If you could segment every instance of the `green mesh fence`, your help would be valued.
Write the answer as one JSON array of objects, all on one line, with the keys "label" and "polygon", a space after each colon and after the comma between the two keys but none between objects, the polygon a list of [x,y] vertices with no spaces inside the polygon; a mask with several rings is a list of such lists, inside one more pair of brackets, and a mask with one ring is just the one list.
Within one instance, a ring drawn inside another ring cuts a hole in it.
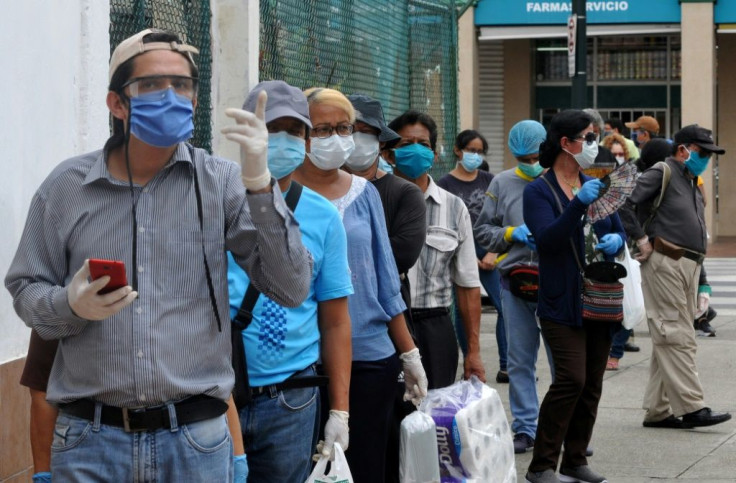
[{"label": "green mesh fence", "polygon": [[382,103],[388,122],[411,107],[430,114],[439,127],[438,148],[441,158],[432,171],[435,176],[445,173],[454,166],[452,147],[457,130],[457,13],[453,0],[260,0],[261,43],[260,80],[283,80],[302,89],[318,86],[335,88],[346,94],[365,93],[377,99]]},{"label": "green mesh fence", "polygon": [[209,0],[110,0],[110,41],[111,53],[122,40],[146,28],[157,28],[171,31],[180,35],[183,40],[199,49],[199,55],[195,57],[199,73],[198,101],[194,116],[195,131],[191,141],[194,145],[211,151],[212,132],[211,111],[211,87],[212,61],[210,39],[210,21],[211,16]]}]

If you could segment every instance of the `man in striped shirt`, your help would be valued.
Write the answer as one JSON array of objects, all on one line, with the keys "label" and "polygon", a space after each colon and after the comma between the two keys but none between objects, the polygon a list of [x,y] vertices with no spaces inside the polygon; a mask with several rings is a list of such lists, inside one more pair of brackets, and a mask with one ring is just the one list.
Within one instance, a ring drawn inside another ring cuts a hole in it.
[{"label": "man in striped shirt", "polygon": [[424,194],[427,212],[427,237],[417,262],[409,271],[413,319],[417,344],[428,379],[430,389],[448,386],[455,381],[459,355],[455,331],[447,309],[451,305],[453,287],[457,293],[457,300],[467,336],[468,351],[464,359],[464,378],[475,375],[485,382],[485,371],[480,355],[479,338],[480,316],[480,286],[470,216],[462,200],[436,185],[428,172],[436,158],[437,127],[433,119],[426,114],[410,110],[392,121],[388,126],[402,137],[388,150],[395,166],[395,174],[416,184]]},{"label": "man in striped shirt", "polygon": [[[299,228],[268,171],[266,161],[267,131],[262,117],[266,98],[259,99],[258,116],[235,109],[226,112],[239,123],[225,130],[227,137],[241,143],[241,167],[186,144],[193,130],[192,112],[196,103],[197,70],[191,54],[197,49],[182,43],[174,33],[146,30],[122,42],[112,55],[107,103],[114,119],[112,135],[104,149],[67,160],[55,168],[34,195],[19,247],[5,280],[18,315],[43,338],[60,340],[48,385],[47,399],[58,408],[51,464],[54,481],[77,481],[84,475],[91,479],[117,481],[227,481],[233,478],[233,451],[224,415],[234,382],[231,362],[225,249],[230,251],[260,291],[284,306],[299,306],[309,289],[312,261],[301,242]],[[131,285],[101,295],[107,276],[89,282],[89,258],[124,260]]]}]

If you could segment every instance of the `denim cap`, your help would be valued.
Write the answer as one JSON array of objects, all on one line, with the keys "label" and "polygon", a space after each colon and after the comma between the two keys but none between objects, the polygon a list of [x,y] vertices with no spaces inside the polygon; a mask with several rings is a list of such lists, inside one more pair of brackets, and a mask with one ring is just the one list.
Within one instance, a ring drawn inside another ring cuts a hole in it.
[{"label": "denim cap", "polygon": [[540,144],[546,139],[546,131],[542,124],[533,120],[524,120],[515,124],[510,130],[508,140],[508,146],[514,157],[519,157],[540,152]]},{"label": "denim cap", "polygon": [[380,131],[378,138],[379,142],[386,142],[396,140],[402,137],[386,125],[382,109],[380,102],[366,95],[360,94],[352,94],[347,96],[348,99],[352,104],[356,112],[356,121],[360,121]]},{"label": "denim cap", "polygon": [[295,118],[303,122],[310,128],[313,128],[309,116],[309,107],[307,99],[301,90],[286,83],[286,82],[279,80],[259,82],[249,93],[243,105],[243,109],[250,112],[255,112],[257,103],[257,97],[261,91],[266,91],[268,96],[265,112],[265,122],[268,123],[276,119],[284,117],[290,117]]},{"label": "denim cap", "polygon": [[110,82],[117,69],[125,62],[136,56],[152,50],[168,50],[178,52],[185,56],[194,67],[197,67],[191,54],[199,54],[198,49],[190,45],[178,42],[154,42],[144,43],[143,40],[147,35],[154,33],[170,33],[163,30],[157,29],[146,29],[124,40],[116,47],[110,59],[109,70],[109,77],[108,82]]},{"label": "denim cap", "polygon": [[692,124],[682,128],[682,129],[674,134],[674,142],[677,144],[694,144],[708,151],[716,153],[720,155],[725,154],[725,149],[715,144],[711,130],[701,127],[696,124]]}]

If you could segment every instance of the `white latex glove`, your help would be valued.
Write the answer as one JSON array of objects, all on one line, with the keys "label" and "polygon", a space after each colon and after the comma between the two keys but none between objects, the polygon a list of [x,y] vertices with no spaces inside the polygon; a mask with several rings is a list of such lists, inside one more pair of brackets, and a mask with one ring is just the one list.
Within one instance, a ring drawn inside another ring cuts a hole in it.
[{"label": "white latex glove", "polygon": [[77,271],[67,289],[68,302],[71,309],[78,317],[88,320],[103,320],[115,314],[134,301],[138,294],[128,285],[106,294],[98,294],[99,290],[103,289],[110,280],[110,276],[103,276],[89,283],[88,279],[90,275],[89,266],[89,260],[85,260],[83,266]]},{"label": "white latex glove", "polygon": [[425,371],[421,362],[421,357],[418,348],[413,349],[400,355],[400,359],[402,363],[402,368],[404,373],[405,391],[403,398],[404,401],[411,401],[415,406],[419,407],[423,399],[427,394],[428,382]]},{"label": "white latex glove", "polygon": [[269,186],[271,177],[267,161],[268,133],[264,119],[267,99],[267,93],[262,90],[257,99],[256,112],[252,113],[241,109],[229,108],[224,111],[226,115],[236,120],[237,125],[225,127],[221,131],[227,139],[239,143],[243,184],[249,191],[256,191],[261,190]]},{"label": "white latex glove", "polygon": [[317,454],[313,456],[313,460],[317,461],[320,456],[328,457],[334,461],[334,455],[333,446],[335,442],[339,443],[343,450],[347,450],[349,442],[349,428],[348,423],[349,417],[349,413],[345,411],[335,410],[330,410],[328,420],[325,426],[325,440],[318,443],[317,448]]},{"label": "white latex glove", "polygon": [[697,299],[697,310],[695,314],[696,319],[700,317],[706,313],[709,307],[709,301],[710,297],[709,293],[705,292],[699,292]]}]

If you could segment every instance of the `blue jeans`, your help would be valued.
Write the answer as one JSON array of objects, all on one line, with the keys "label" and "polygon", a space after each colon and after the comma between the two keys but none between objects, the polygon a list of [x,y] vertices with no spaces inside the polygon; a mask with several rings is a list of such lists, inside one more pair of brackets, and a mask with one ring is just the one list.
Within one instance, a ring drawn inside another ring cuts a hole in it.
[{"label": "blue jeans", "polygon": [[[501,286],[501,297],[506,319],[506,329],[508,344],[509,397],[510,409],[513,419],[511,427],[514,434],[524,433],[535,439],[539,410],[539,403],[536,382],[536,366],[537,356],[540,344],[541,331],[535,314],[537,303],[523,300],[515,296],[508,290]],[[550,349],[545,343],[550,369],[554,370]]]},{"label": "blue jeans", "polygon": [[[500,276],[498,270],[479,270],[479,277],[484,289],[490,298],[497,312],[496,330],[495,332],[499,356],[499,362],[500,370],[507,371],[507,338],[503,313],[500,295]],[[454,321],[458,342],[464,356],[467,352],[467,338],[464,330],[463,321],[456,301],[454,307]]]},{"label": "blue jeans", "polygon": [[[304,482],[310,474],[311,466],[311,457],[316,447],[319,423],[319,387],[308,387],[269,392],[256,396],[251,403],[241,409],[239,414],[249,469],[248,482]],[[311,367],[299,373],[299,377],[314,376],[317,372]]]},{"label": "blue jeans", "polygon": [[60,412],[57,418],[51,451],[51,465],[54,482],[96,482],[117,481],[124,482],[175,481],[208,482],[215,481],[230,482],[233,478],[233,448],[225,415],[199,422],[181,426],[177,426],[175,413],[171,411],[172,429],[126,433],[123,428],[100,424],[99,405],[95,422],[79,418]]},{"label": "blue jeans", "polygon": [[615,334],[613,338],[610,353],[610,357],[618,359],[622,358],[624,354],[624,347],[630,336],[633,331],[625,328],[622,326]]}]

